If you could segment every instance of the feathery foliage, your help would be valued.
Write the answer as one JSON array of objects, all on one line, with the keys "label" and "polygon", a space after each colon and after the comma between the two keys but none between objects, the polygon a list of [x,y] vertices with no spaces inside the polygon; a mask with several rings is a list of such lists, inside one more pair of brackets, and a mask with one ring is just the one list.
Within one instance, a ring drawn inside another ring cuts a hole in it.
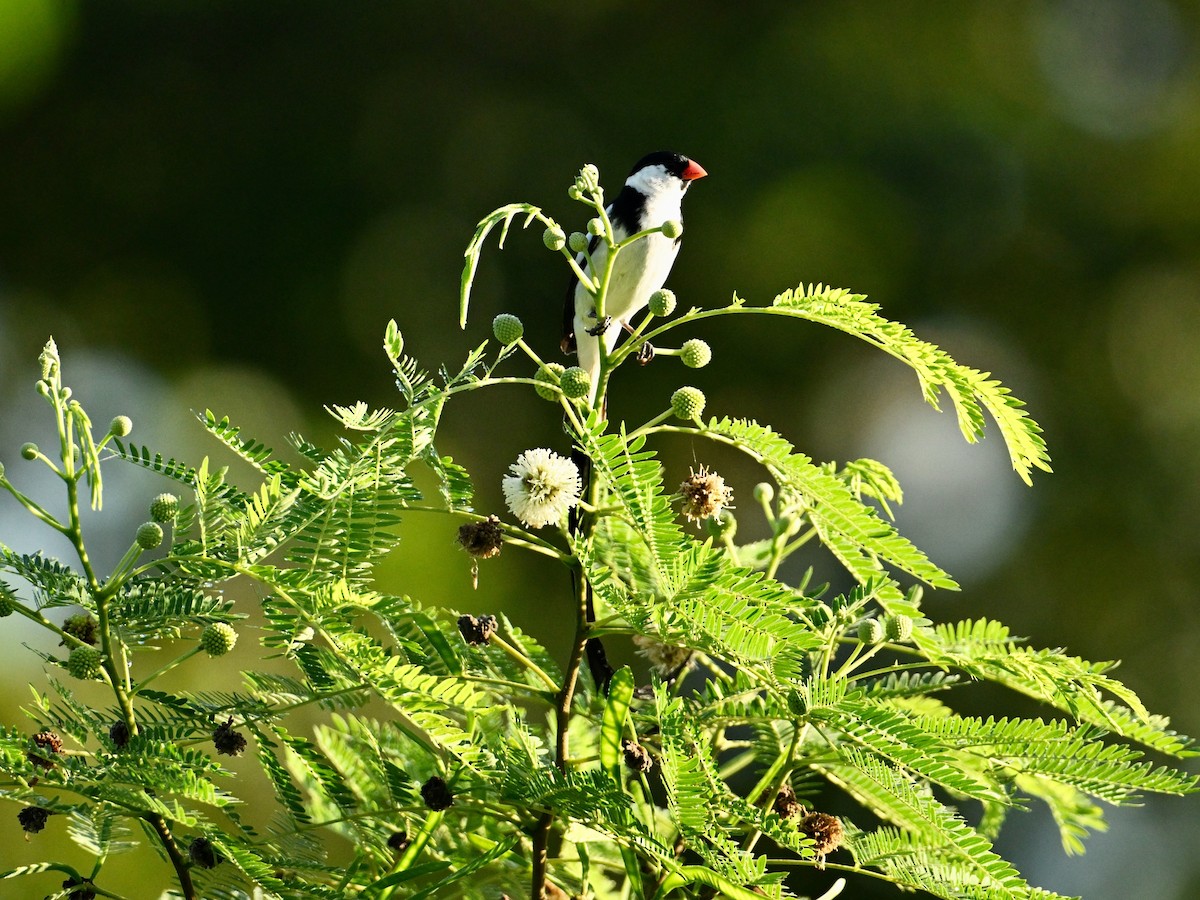
[{"label": "feathery foliage", "polygon": [[[1167,759],[1194,755],[1190,742],[1110,675],[1113,664],[1032,647],[989,618],[934,624],[921,610],[921,588],[901,589],[897,577],[951,590],[957,583],[893,526],[891,512],[904,493],[882,462],[817,463],[770,426],[728,416],[668,425],[669,410],[636,429],[608,417],[607,375],[648,341],[709,317],[751,314],[782,316],[847,332],[911,366],[928,403],[949,396],[965,439],[977,441],[992,417],[1021,479],[1050,468],[1039,428],[1003,386],[883,317],[862,295],[810,285],[755,308],[742,301],[641,324],[625,345],[601,356],[599,390],[571,401],[524,338],[470,349],[458,369],[421,367],[391,321],[382,342],[398,387],[397,409],[330,404],[340,434],[328,450],[294,434],[295,465],[209,410],[198,418],[210,437],[257,473],[254,486],[238,488],[208,458],[190,464],[94,429],[65,386],[56,345],[45,345],[38,386],[58,426],[63,452],[33,459],[53,469],[66,493],[65,519],[22,490],[19,467],[0,468],[0,488],[44,529],[68,536],[76,555],[68,562],[0,547],[0,615],[20,615],[37,633],[27,643],[48,674],[26,707],[28,723],[0,725],[0,794],[30,837],[30,861],[0,876],[58,890],[50,879],[114,898],[107,860],[148,843],[159,856],[163,896],[229,898],[467,898],[579,896],[611,898],[836,896],[856,872],[949,900],[1051,900],[1055,895],[1032,886],[991,846],[1009,811],[1045,803],[1072,854],[1104,823],[1103,807],[1196,790],[1196,780]],[[427,608],[383,582],[378,564],[399,545],[399,526],[414,512],[452,515],[475,568],[502,551],[544,554],[573,575],[575,591],[545,600],[575,611],[570,656],[559,659],[539,642],[539,622]],[[562,448],[524,453],[504,488],[512,516],[479,514],[471,473],[438,449],[442,410],[458,394],[516,382],[554,398],[567,435]],[[764,470],[757,500],[772,537],[740,545],[716,474],[694,474],[690,501],[670,492],[657,440],[674,433],[735,448]],[[162,498],[112,571],[96,570],[79,515],[81,484],[99,510],[105,466],[124,463],[183,496]],[[603,294],[611,268],[590,278],[573,258],[556,223],[534,206],[512,203],[483,218],[467,249],[459,302],[463,323],[486,238],[539,221],[547,242],[591,291]],[[1044,705],[1047,718],[960,715],[953,700],[976,681],[992,682]],[[814,541],[848,572],[844,593],[781,579],[781,563]],[[630,244],[615,244],[595,168],[586,166],[571,189],[608,245],[607,266]],[[39,830],[63,830],[94,863],[89,872],[35,859]],[[604,647],[632,639],[646,663],[611,671]],[[251,808],[242,756],[276,800],[268,812]],[[856,804],[839,818],[810,807],[830,784]],[[239,685],[204,688],[205,665],[241,673]],[[680,503],[709,526],[703,539],[684,527]],[[190,689],[158,681],[176,668],[197,678]]]}]

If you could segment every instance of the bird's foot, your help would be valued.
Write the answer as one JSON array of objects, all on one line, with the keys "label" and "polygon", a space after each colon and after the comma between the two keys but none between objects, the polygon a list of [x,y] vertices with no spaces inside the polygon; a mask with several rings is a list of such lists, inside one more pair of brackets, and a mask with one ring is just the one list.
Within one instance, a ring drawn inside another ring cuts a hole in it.
[{"label": "bird's foot", "polygon": [[651,343],[645,341],[638,350],[636,358],[639,364],[643,366],[647,365],[655,356],[655,349]]},{"label": "bird's foot", "polygon": [[612,321],[611,317],[606,316],[606,317],[593,327],[585,329],[588,335],[597,336],[605,332],[609,327]]}]

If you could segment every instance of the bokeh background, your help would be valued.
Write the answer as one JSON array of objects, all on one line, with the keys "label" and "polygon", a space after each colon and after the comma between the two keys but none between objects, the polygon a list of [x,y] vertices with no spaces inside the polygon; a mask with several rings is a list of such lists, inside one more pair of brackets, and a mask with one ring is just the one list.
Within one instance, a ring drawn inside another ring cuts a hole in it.
[{"label": "bokeh background", "polygon": [[[585,220],[565,191],[579,165],[594,162],[612,191],[643,152],[669,147],[698,159],[711,174],[688,194],[684,248],[670,281],[686,307],[724,304],[734,290],[754,304],[803,281],[860,290],[960,360],[1002,377],[1045,428],[1056,470],[1027,489],[1009,469],[998,434],[967,447],[950,417],[923,407],[911,372],[847,337],[811,326],[745,321],[696,329],[715,349],[714,365],[694,373],[669,358],[617,378],[612,414],[637,423],[660,411],[680,383],[704,388],[711,412],[770,421],[818,461],[874,456],[893,467],[907,490],[898,525],[964,586],[928,599],[932,617],[998,616],[1039,646],[1064,646],[1088,659],[1124,659],[1120,675],[1181,731],[1200,734],[1197,682],[1200,452],[1200,3],[1168,0],[1041,0],[1037,2],[693,3],[487,3],[0,0],[0,455],[17,474],[17,446],[46,432],[34,385],[37,351],[52,332],[64,355],[67,377],[98,422],[129,412],[139,441],[190,460],[218,452],[191,415],[209,407],[277,448],[293,430],[324,443],[333,435],[323,404],[396,402],[380,340],[391,316],[425,365],[456,364],[502,310],[522,316],[532,345],[554,360],[565,273],[535,233],[513,234],[505,251],[486,254],[466,334],[456,326],[461,251],[484,213],[514,199],[539,203],[571,229]],[[1035,884],[1092,899],[1200,897],[1200,803],[1172,798],[1117,812],[1083,858],[1065,859],[1047,816],[1016,813],[1000,846]],[[455,523],[432,516],[407,524],[404,544],[382,571],[386,587],[449,608],[502,611],[555,644],[559,573],[512,553],[485,564],[477,593],[453,541]],[[557,413],[526,390],[508,389],[452,405],[440,445],[474,473],[483,511],[502,509],[498,480],[521,449],[561,444]],[[118,557],[160,483],[116,475],[93,541],[101,561]],[[665,445],[670,478],[699,462],[723,468],[741,500],[742,534],[759,535],[749,496],[757,474],[702,446]],[[15,722],[27,679],[41,683],[40,665],[15,644],[41,636],[7,635],[5,721]],[[51,834],[25,841],[5,810],[0,869],[54,857]],[[0,539],[24,551],[64,552],[0,502]],[[1037,713],[1006,697],[967,690],[958,697],[967,710]],[[129,865],[124,885],[133,897],[154,895]],[[895,897],[886,887],[857,882],[848,896]]]}]

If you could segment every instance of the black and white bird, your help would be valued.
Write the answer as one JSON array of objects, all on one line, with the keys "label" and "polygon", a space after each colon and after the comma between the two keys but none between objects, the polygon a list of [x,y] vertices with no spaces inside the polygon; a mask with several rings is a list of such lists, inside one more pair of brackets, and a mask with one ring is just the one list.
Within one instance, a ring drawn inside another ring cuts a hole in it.
[{"label": "black and white bird", "polygon": [[[582,283],[573,278],[564,303],[562,350],[567,353],[577,352],[580,366],[588,373],[595,392],[600,368],[599,340],[603,339],[608,352],[612,351],[622,329],[631,330],[631,319],[648,305],[650,295],[662,287],[678,254],[681,237],[671,238],[657,232],[622,249],[615,262],[604,304],[604,321],[598,321],[594,297]],[[619,194],[606,209],[617,242],[646,229],[656,228],[671,220],[682,221],[681,202],[692,182],[706,175],[706,170],[693,160],[674,152],[658,151],[643,157],[632,169]],[[600,236],[593,236],[587,250],[598,273],[603,271],[609,248]],[[589,275],[593,274],[587,262],[587,254],[577,254],[577,264]]]}]

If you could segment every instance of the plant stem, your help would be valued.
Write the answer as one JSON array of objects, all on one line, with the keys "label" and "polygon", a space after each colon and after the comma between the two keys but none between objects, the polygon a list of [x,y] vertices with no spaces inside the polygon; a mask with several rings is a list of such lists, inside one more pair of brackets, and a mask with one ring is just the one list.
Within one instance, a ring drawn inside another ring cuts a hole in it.
[{"label": "plant stem", "polygon": [[197,895],[190,876],[190,869],[188,861],[184,859],[164,818],[158,814],[150,814],[146,818],[156,832],[176,871],[182,893],[186,900],[197,900]]},{"label": "plant stem", "polygon": [[[581,573],[578,579],[576,614],[576,625],[571,656],[557,700],[556,711],[556,767],[565,774],[568,768],[570,715],[579,674],[584,659],[589,630],[587,609],[590,586]],[[531,900],[542,900],[546,878],[548,844],[555,816],[553,809],[549,809],[539,819],[533,838]]]}]

